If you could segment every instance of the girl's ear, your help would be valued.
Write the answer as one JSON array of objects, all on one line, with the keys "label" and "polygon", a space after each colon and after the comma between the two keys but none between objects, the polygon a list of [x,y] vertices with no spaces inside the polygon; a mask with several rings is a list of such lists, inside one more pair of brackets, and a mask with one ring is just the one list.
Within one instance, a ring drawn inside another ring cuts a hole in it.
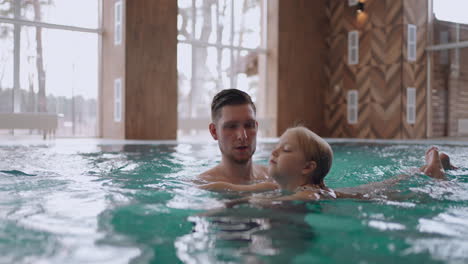
[{"label": "girl's ear", "polygon": [[314,161],[307,161],[303,169],[302,170],[303,175],[310,175],[317,167],[317,163]]},{"label": "girl's ear", "polygon": [[218,139],[216,127],[214,123],[210,123],[209,125],[209,129],[210,133],[215,141],[216,140]]}]

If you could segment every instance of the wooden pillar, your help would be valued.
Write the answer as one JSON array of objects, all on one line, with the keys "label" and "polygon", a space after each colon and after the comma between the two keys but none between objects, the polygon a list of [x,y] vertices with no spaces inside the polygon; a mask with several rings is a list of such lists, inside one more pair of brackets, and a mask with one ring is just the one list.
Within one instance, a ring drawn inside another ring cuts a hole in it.
[{"label": "wooden pillar", "polygon": [[[124,120],[123,115],[121,121],[114,120],[114,100],[115,96],[114,92],[114,83],[117,79],[121,79],[123,93],[125,90],[125,32],[126,31],[122,30],[122,40],[120,44],[116,45],[114,43],[114,16],[116,0],[110,1],[102,1],[102,25],[103,29],[101,49],[101,75],[100,106],[100,110],[101,130],[100,135],[105,138],[125,139],[125,133]],[[125,112],[125,102],[123,97],[121,114]],[[125,10],[125,1],[122,1],[122,9]],[[123,23],[125,23],[125,16],[123,16]]]},{"label": "wooden pillar", "polygon": [[[402,139],[418,139],[428,137],[426,132],[428,119],[427,118],[427,96],[431,96],[427,94],[427,51],[425,50],[427,46],[428,20],[428,0],[403,0],[403,10],[404,33],[403,37],[404,43],[403,47],[402,70],[402,116],[401,120],[402,128]],[[412,87],[416,89],[416,120],[415,124],[408,124],[406,117],[407,102],[406,91],[407,87]],[[409,63],[407,58],[408,28],[408,23],[417,26],[417,38],[416,60]]]},{"label": "wooden pillar", "polygon": [[[177,129],[177,1],[169,0],[135,1],[127,1],[121,0],[123,5],[123,35],[122,44],[115,46],[114,41],[114,8],[116,0],[104,1],[103,12],[103,26],[104,30],[102,46],[103,68],[103,82],[101,119],[103,123],[102,133],[103,137],[116,138],[159,140],[176,139]],[[118,123],[114,118],[114,81],[117,77],[122,79],[122,120]]]},{"label": "wooden pillar", "polygon": [[324,106],[324,91],[327,85],[327,81],[324,70],[324,66],[328,56],[326,42],[328,30],[328,21],[326,15],[326,1],[322,0],[317,1],[301,0],[280,0],[276,3],[277,21],[277,34],[269,37],[268,46],[272,55],[276,56],[276,61],[269,60],[269,63],[276,64],[276,76],[269,71],[269,78],[274,78],[277,86],[277,131],[279,135],[289,127],[298,124],[303,124],[323,137],[325,133]]}]

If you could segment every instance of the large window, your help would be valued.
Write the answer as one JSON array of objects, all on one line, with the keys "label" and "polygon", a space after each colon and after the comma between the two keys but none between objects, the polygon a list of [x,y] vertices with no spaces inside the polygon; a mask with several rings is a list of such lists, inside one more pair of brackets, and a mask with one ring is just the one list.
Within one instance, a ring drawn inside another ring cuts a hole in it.
[{"label": "large window", "polygon": [[433,8],[434,18],[432,36],[428,49],[428,65],[430,65],[430,76],[429,80],[430,84],[432,113],[431,132],[433,137],[454,136],[468,136],[468,18],[465,10],[468,10],[468,1],[464,0],[433,0]]},{"label": "large window", "polygon": [[[262,101],[264,88],[266,57],[264,14],[266,10],[266,0],[178,0],[179,11],[178,20],[178,68],[179,136],[207,132],[207,125],[210,119],[210,103],[214,95],[222,89],[235,88],[245,91],[251,95],[259,110],[257,116],[262,120]],[[266,121],[263,127],[267,127]]]},{"label": "large window", "polygon": [[12,111],[13,107],[13,66],[13,51],[14,47],[13,42],[13,26],[9,24],[0,23],[0,112],[8,112]]},{"label": "large window", "polygon": [[[96,136],[98,129],[97,119],[99,40],[99,20],[100,0],[82,0],[78,1],[60,0],[0,0],[0,112],[15,113],[43,113],[54,114],[59,117],[57,136]],[[14,130],[15,134],[34,134],[41,131],[22,131]],[[13,133],[13,131],[0,130],[0,134]]]}]

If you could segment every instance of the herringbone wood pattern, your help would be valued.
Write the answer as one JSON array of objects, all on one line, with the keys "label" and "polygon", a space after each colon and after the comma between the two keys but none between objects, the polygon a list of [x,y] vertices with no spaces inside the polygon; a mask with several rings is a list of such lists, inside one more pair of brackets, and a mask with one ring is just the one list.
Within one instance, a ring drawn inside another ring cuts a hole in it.
[{"label": "herringbone wood pattern", "polygon": [[[403,138],[407,139],[416,138],[424,138],[426,131],[426,100],[426,87],[427,83],[426,78],[426,66],[414,63],[409,63],[405,62],[403,65],[403,76],[402,99],[402,119],[403,129],[402,134]],[[406,111],[407,99],[407,87],[412,87],[416,88],[416,124],[408,124],[406,121],[407,115]]]},{"label": "herringbone wood pattern", "polygon": [[[327,41],[330,52],[329,61],[326,71],[330,81],[326,96],[327,105],[326,109],[327,127],[332,137],[387,138],[424,138],[426,131],[426,111],[425,107],[426,97],[425,37],[426,31],[425,21],[427,12],[420,18],[423,0],[366,0],[366,20],[357,21],[355,10],[347,5],[347,1],[335,0],[330,0],[327,11],[329,17],[331,29],[331,35]],[[418,25],[417,61],[410,63],[406,62],[406,24],[411,23]],[[347,114],[346,95],[349,90],[358,90],[359,98],[359,116],[357,124],[350,125],[347,121]],[[406,87],[417,87],[417,104],[416,125],[407,124],[406,117]],[[359,65],[348,65],[347,34],[351,30],[359,30]]]}]

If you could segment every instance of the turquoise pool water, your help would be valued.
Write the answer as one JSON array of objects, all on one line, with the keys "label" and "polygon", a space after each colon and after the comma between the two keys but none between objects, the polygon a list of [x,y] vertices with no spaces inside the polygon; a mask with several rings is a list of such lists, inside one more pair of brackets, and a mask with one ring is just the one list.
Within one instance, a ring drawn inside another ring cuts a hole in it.
[{"label": "turquoise pool water", "polygon": [[[46,145],[0,145],[0,263],[301,263],[393,263],[400,261],[407,263],[468,263],[468,146],[438,146],[451,155],[453,162],[463,168],[449,172],[449,182],[438,182],[417,174],[398,184],[388,193],[366,201],[348,200],[284,203],[268,208],[246,205],[230,209],[219,209],[224,201],[240,197],[235,194],[217,194],[197,189],[191,181],[199,173],[216,164],[220,157],[215,144],[131,144],[90,142],[64,143],[57,142]],[[334,143],[335,162],[326,182],[332,188],[348,187],[387,179],[423,164],[423,153],[430,145],[406,145]],[[266,164],[273,143],[264,142],[259,144],[255,158],[256,162]]]}]

